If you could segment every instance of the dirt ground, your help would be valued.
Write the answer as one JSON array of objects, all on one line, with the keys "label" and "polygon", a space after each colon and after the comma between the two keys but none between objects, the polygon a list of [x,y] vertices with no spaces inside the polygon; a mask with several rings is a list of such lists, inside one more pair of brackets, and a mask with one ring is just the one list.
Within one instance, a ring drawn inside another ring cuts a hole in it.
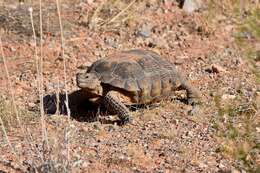
[{"label": "dirt ground", "polygon": [[[105,1],[77,0],[68,1],[60,0],[61,20],[63,28],[63,49],[61,39],[61,32],[57,10],[56,1],[45,0],[42,5],[42,41],[41,43],[40,11],[39,2],[26,1],[22,3],[11,0],[0,2],[0,29],[3,51],[0,55],[0,113],[2,130],[0,134],[0,172],[107,172],[111,173],[136,172],[155,172],[159,173],[176,172],[260,172],[260,128],[259,124],[260,90],[259,80],[260,58],[259,29],[252,33],[239,30],[235,16],[225,8],[217,11],[220,4],[216,3],[213,8],[208,0],[201,9],[190,14],[181,9],[177,1],[163,1],[157,0],[147,1],[109,0]],[[161,101],[159,105],[140,108],[132,112],[134,121],[124,126],[119,126],[108,121],[114,117],[96,109],[89,102],[80,100],[77,96],[77,88],[75,80],[76,73],[80,71],[79,67],[89,65],[96,60],[119,50],[128,50],[137,48],[153,50],[176,65],[177,69],[202,93],[202,104],[198,112],[192,116],[188,113],[191,107],[182,101],[185,96],[183,92],[176,93],[171,99]],[[37,63],[42,56],[42,68],[45,116],[46,136],[42,138],[44,130],[40,112],[39,85],[40,79],[37,73]],[[63,102],[59,105],[60,111],[48,104],[59,92],[63,101],[66,88],[69,94],[72,118],[68,120]],[[258,1],[251,1],[255,8],[259,26],[259,14]],[[248,12],[246,6],[243,13],[245,20],[255,12]],[[250,59],[246,48],[249,44],[255,58]],[[12,92],[21,124],[17,120],[15,108],[12,104]],[[11,84],[9,85],[4,64],[5,59]],[[33,36],[32,21],[35,31],[37,47]],[[237,44],[238,36],[243,39],[243,44]],[[64,74],[64,63],[66,67],[66,84]],[[29,15],[32,8],[32,19]],[[101,114],[98,119],[96,114]]]}]

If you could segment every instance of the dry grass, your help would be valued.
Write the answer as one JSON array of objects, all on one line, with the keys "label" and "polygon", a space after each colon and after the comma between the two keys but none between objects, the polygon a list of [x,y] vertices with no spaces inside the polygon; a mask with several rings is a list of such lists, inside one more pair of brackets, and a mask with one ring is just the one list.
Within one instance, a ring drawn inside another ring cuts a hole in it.
[{"label": "dry grass", "polygon": [[215,100],[216,107],[218,108],[218,116],[214,117],[212,122],[213,126],[216,130],[217,136],[218,141],[222,144],[218,152],[222,152],[224,156],[230,159],[236,160],[236,167],[251,172],[259,171],[259,142],[257,128],[259,128],[260,123],[259,114],[259,102],[257,102],[256,98],[249,102],[243,101],[235,101],[227,103],[222,103],[221,98],[216,95]]},{"label": "dry grass", "polygon": [[[216,130],[218,140],[222,144],[219,150],[226,157],[236,161],[236,167],[249,172],[260,172],[259,162],[260,160],[259,155],[260,149],[259,142],[259,138],[257,130],[260,124],[259,113],[259,96],[256,96],[249,101],[242,93],[235,101],[227,103],[223,103],[221,97],[215,96],[215,104],[218,110],[218,116],[212,120]],[[224,21],[229,23],[229,25],[233,25],[235,29],[233,34],[237,45],[240,49],[243,55],[243,58],[252,66],[250,67],[256,78],[256,82],[260,83],[260,71],[256,64],[260,60],[257,60],[260,48],[259,49],[260,35],[260,5],[258,0],[252,1],[241,0],[217,1],[210,0],[209,3],[209,7],[207,15],[207,19],[211,25],[217,26],[220,21]]]},{"label": "dry grass", "polygon": [[131,0],[133,1],[115,0],[106,0],[99,4],[93,12],[89,14],[85,14],[83,17],[84,20],[82,22],[86,24],[91,28],[97,30],[95,29],[106,30],[114,30],[118,29],[123,26],[128,25],[133,21],[138,19],[138,17],[140,21],[140,16],[141,15],[137,16],[142,10],[144,3],[143,1]]},{"label": "dry grass", "polygon": [[260,71],[258,66],[257,68],[256,62],[259,62],[260,52],[259,41],[260,43],[260,7],[256,8],[252,8],[248,13],[249,13],[237,27],[237,31],[235,35],[236,40],[237,44],[241,49],[243,52],[246,59],[250,62],[252,71],[256,75],[256,79],[259,84],[260,82]]},{"label": "dry grass", "polygon": [[[47,118],[44,112],[43,103],[44,90],[43,89],[44,82],[43,75],[43,58],[44,54],[43,45],[44,38],[43,37],[43,21],[42,8],[42,2],[43,1],[39,0],[39,14],[40,18],[39,23],[35,23],[32,13],[33,13],[33,9],[31,6],[28,10],[28,14],[30,17],[30,21],[32,28],[32,33],[34,41],[34,50],[35,64],[37,75],[37,88],[34,89],[38,90],[40,105],[40,112],[41,118],[39,124],[41,124],[42,141],[41,142],[34,138],[32,134],[30,129],[24,124],[32,122],[32,117],[30,120],[30,112],[26,111],[18,110],[17,106],[16,106],[14,93],[12,89],[12,84],[10,78],[8,66],[6,64],[2,43],[0,42],[1,54],[1,58],[4,64],[8,85],[10,100],[4,100],[1,96],[0,101],[0,116],[1,120],[0,124],[5,138],[15,158],[17,163],[20,163],[20,167],[23,167],[22,161],[19,156],[21,151],[16,152],[9,139],[8,133],[8,129],[16,127],[16,121],[23,132],[23,136],[26,140],[31,154],[31,159],[27,165],[32,172],[36,172],[44,170],[48,172],[68,172],[70,162],[69,151],[70,150],[68,140],[69,142],[68,131],[66,127],[62,142],[51,143],[54,145],[49,147],[49,142],[50,138],[48,137],[46,119]],[[64,65],[64,71],[65,81],[63,81],[66,88],[66,61],[64,58],[64,51],[65,47],[64,43],[62,22],[61,19],[60,3],[58,0],[56,1],[57,9],[57,13],[59,17],[59,23],[60,27],[61,39],[62,54]],[[40,33],[40,41],[38,46],[37,44],[37,39],[35,29],[35,25],[39,25]],[[63,149],[67,152],[66,157],[60,157],[59,153],[63,153]],[[65,87],[66,93],[66,98],[67,111],[68,109],[68,97],[67,90]],[[55,148],[58,149],[52,152],[51,148]],[[58,145],[56,144],[62,144],[63,146]]]},{"label": "dry grass", "polygon": [[8,102],[2,97],[4,96],[0,96],[0,116],[3,122],[4,126],[8,129],[8,127],[12,127],[15,123],[13,122],[15,122],[15,118],[12,113],[12,108],[9,106],[7,106],[11,104],[10,103],[6,103]]},{"label": "dry grass", "polygon": [[[260,4],[259,0],[254,0],[250,1],[244,0],[230,0],[226,1],[224,0],[218,1],[210,0],[209,5],[208,12],[206,16],[207,20],[216,27],[221,20],[226,20],[229,24],[235,26],[234,37],[238,46],[241,50],[244,55],[244,58],[250,63],[252,72],[255,74],[257,82],[260,83],[260,72],[259,67],[256,66],[256,62],[259,61],[259,55],[260,47],[259,49],[260,35]],[[214,14],[218,14],[217,16]]]}]

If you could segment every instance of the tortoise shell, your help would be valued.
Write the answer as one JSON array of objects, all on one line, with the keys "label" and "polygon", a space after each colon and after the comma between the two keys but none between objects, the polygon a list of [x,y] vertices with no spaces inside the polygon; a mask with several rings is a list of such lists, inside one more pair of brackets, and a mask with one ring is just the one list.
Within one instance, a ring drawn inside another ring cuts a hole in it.
[{"label": "tortoise shell", "polygon": [[136,103],[148,103],[154,100],[163,96],[169,95],[172,91],[180,85],[179,76],[174,65],[168,61],[162,58],[156,53],[152,51],[144,50],[129,50],[131,51],[126,51],[115,54],[113,54],[107,58],[98,60],[91,65],[87,72],[90,73],[95,73],[99,78],[104,89],[106,94],[108,91],[115,90],[120,91],[121,94],[130,98],[132,104]]}]

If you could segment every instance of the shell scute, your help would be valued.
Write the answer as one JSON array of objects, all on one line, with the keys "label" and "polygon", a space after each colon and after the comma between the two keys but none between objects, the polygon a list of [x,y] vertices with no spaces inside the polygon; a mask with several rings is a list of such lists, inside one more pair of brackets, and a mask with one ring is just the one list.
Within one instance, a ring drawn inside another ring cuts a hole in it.
[{"label": "shell scute", "polygon": [[126,62],[120,62],[122,63],[118,63],[118,64],[114,70],[112,74],[118,78],[128,79],[132,78],[135,79],[139,77],[140,76],[144,76],[144,72],[142,68],[137,65],[136,63]]},{"label": "shell scute", "polygon": [[140,88],[139,88],[136,80],[132,79],[128,79],[125,84],[124,88],[128,91],[135,92],[135,91],[139,92],[140,90]]},{"label": "shell scute", "polygon": [[160,75],[154,75],[152,78],[152,82],[151,91],[150,95],[153,97],[159,97],[161,94],[162,87]]},{"label": "shell scute", "polygon": [[138,78],[137,82],[140,89],[139,94],[141,104],[142,103],[144,103],[150,100],[151,100],[151,94],[150,96],[151,90],[151,78],[147,77],[139,79]]}]

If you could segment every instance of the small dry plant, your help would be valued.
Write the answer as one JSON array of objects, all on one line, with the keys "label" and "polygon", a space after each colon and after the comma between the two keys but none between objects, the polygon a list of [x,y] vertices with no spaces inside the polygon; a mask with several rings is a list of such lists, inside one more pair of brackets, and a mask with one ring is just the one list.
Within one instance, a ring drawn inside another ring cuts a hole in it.
[{"label": "small dry plant", "polygon": [[[11,81],[9,72],[3,48],[2,39],[2,33],[0,33],[0,50],[4,66],[4,70],[6,75],[7,81],[8,93],[11,98],[11,106],[12,114],[14,114],[18,123],[19,126],[24,134],[25,134],[25,129],[21,122],[19,113],[15,101],[14,92],[12,88],[12,83]],[[5,121],[8,114],[9,113],[5,112],[5,107],[4,105],[1,113],[0,116],[0,121],[1,129],[3,133],[3,137],[4,137],[10,149],[13,154],[16,161],[21,169],[23,169],[23,167],[18,154],[17,153],[14,147],[11,143],[9,138],[7,134],[7,131],[5,125]]]},{"label": "small dry plant", "polygon": [[[66,99],[65,103],[68,114],[68,119],[66,129],[65,127],[62,143],[58,142],[52,142],[47,130],[46,114],[44,112],[44,105],[43,101],[44,93],[44,87],[43,65],[44,55],[43,44],[44,40],[43,33],[43,28],[42,1],[39,0],[39,15],[40,19],[38,24],[34,22],[33,11],[33,7],[28,8],[32,29],[35,65],[37,74],[36,83],[37,81],[37,90],[39,95],[40,105],[40,110],[41,140],[39,141],[37,137],[31,132],[30,127],[26,127],[22,122],[21,117],[22,112],[18,108],[15,102],[15,94],[12,88],[12,82],[10,78],[9,70],[7,65],[2,43],[2,33],[0,36],[0,53],[5,69],[8,89],[8,93],[11,107],[7,107],[6,101],[0,96],[0,124],[3,136],[15,158],[14,162],[19,166],[10,166],[23,172],[44,172],[70,172],[70,143],[69,139],[70,129],[70,113],[67,87],[66,60],[64,55],[65,53],[65,41],[63,35],[63,29],[61,16],[60,1],[56,0],[56,6],[60,29],[61,47],[61,53],[63,65],[64,85],[65,87]],[[21,151],[16,151],[16,149],[12,143],[8,135],[8,124],[13,121],[10,117],[14,117],[15,114],[15,119],[18,123],[19,128],[23,131],[23,137],[27,143],[26,144],[29,148],[31,159],[23,161],[24,158],[21,158]],[[39,25],[40,33],[39,40],[36,35],[35,25]],[[9,166],[13,165],[7,161],[5,165]],[[2,161],[6,158],[0,158]],[[58,147],[53,145],[59,145]]]},{"label": "small dry plant", "polygon": [[111,30],[119,29],[121,27],[119,26],[128,25],[130,21],[137,19],[139,17],[140,19],[140,16],[137,17],[138,11],[140,11],[144,5],[144,1],[131,0],[133,1],[121,0],[105,0],[101,2],[103,3],[98,3],[97,7],[93,10],[92,11],[87,13],[87,14],[82,13],[80,21],[83,25],[87,25],[90,29]]},{"label": "small dry plant", "polygon": [[246,1],[248,0],[224,0],[218,1],[210,0],[208,4],[207,20],[214,25],[218,25],[219,22],[225,22],[229,25],[233,25],[235,29],[233,34],[237,45],[241,50],[244,55],[245,59],[249,62],[251,70],[255,75],[258,83],[260,83],[260,71],[256,64],[256,63],[260,61],[260,50],[259,46],[260,38],[260,1],[258,0]]},{"label": "small dry plant", "polygon": [[259,167],[258,163],[260,158],[259,155],[259,138],[258,131],[260,119],[259,118],[259,99],[257,102],[257,98],[253,98],[249,102],[243,99],[236,102],[222,103],[221,98],[215,95],[215,103],[218,110],[218,116],[214,117],[212,121],[213,126],[216,130],[217,137],[218,141],[222,144],[219,148],[218,151],[222,153],[226,157],[235,161],[237,168],[245,170],[251,172],[259,172]]}]

